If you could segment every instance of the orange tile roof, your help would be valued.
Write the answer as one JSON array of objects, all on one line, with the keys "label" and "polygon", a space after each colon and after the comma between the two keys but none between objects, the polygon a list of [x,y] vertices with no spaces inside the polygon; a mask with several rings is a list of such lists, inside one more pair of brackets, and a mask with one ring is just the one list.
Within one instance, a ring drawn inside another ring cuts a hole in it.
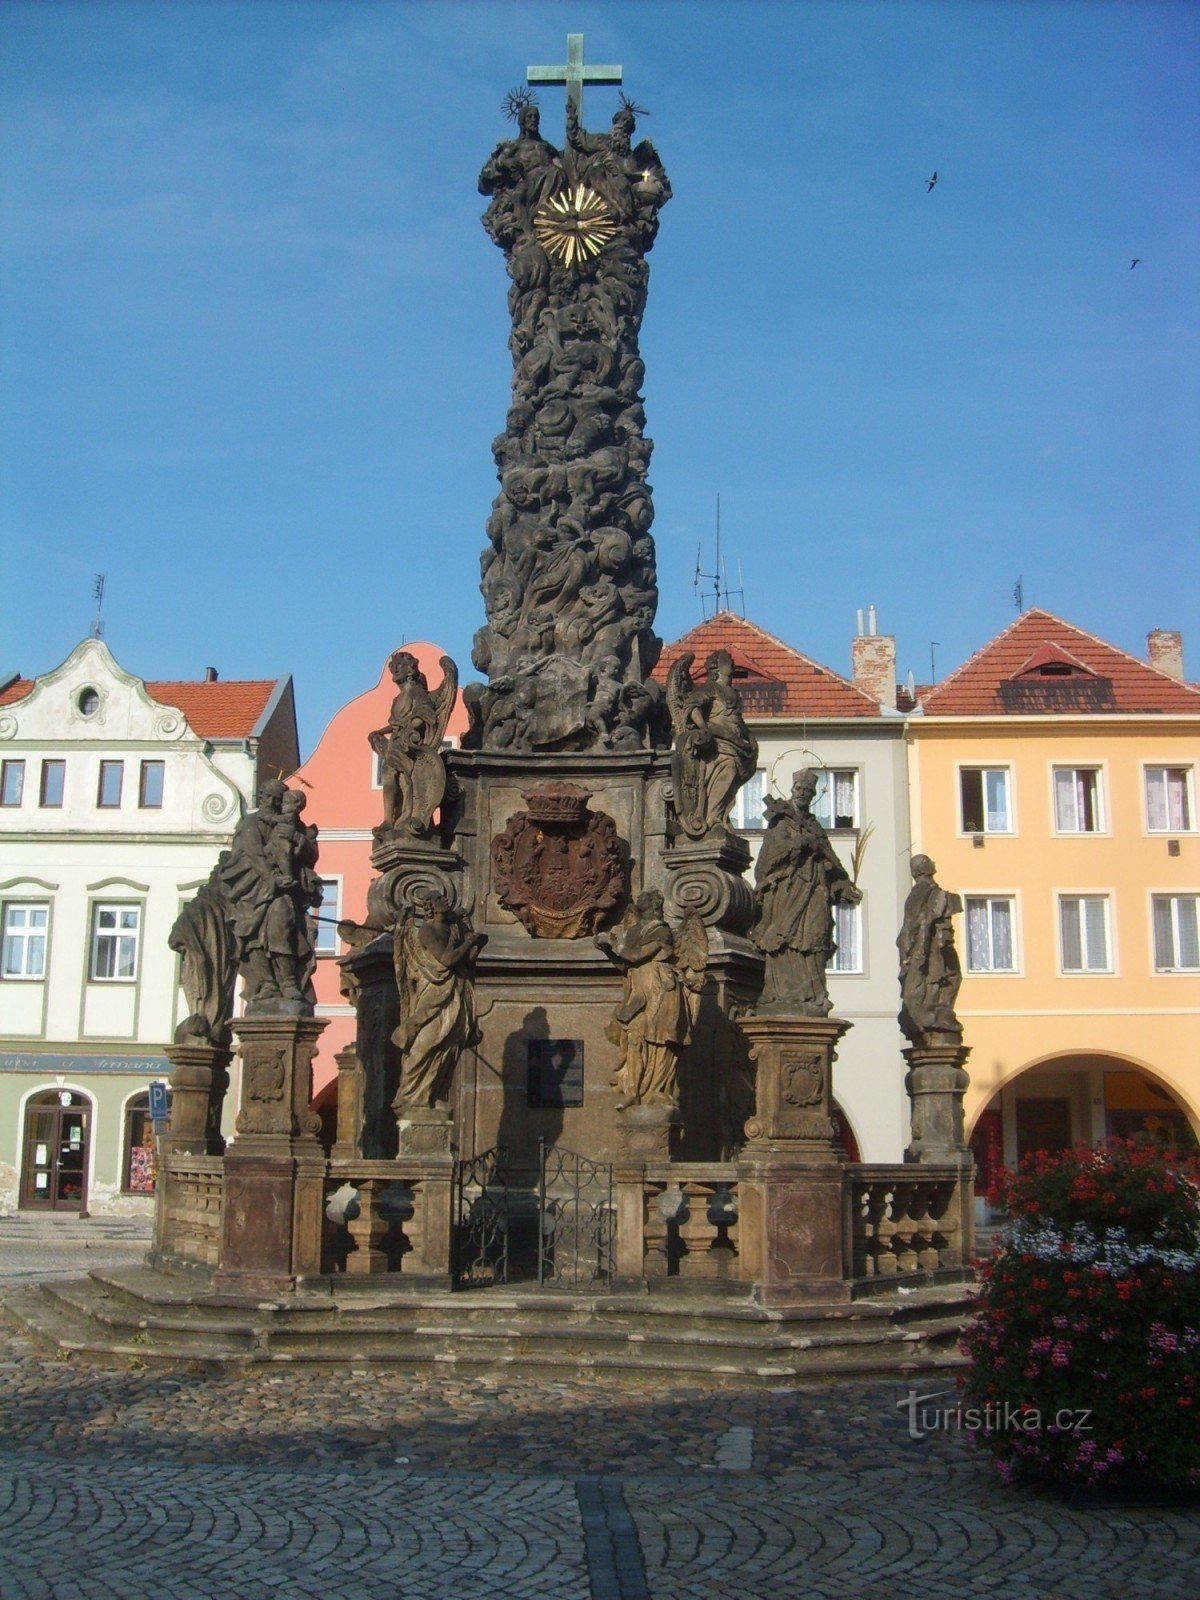
[{"label": "orange tile roof", "polygon": [[1044,610],[1033,609],[1024,613],[939,684],[919,690],[921,707],[928,716],[983,716],[1013,714],[1182,713],[1200,716],[1200,687],[1179,680]]},{"label": "orange tile roof", "polygon": [[735,681],[748,717],[840,718],[881,716],[880,704],[845,678],[820,665],[756,625],[728,611],[720,611],[666,648],[652,676],[664,683],[670,666],[687,650],[696,656],[693,674],[698,673],[706,657],[716,649],[727,649],[735,663]]},{"label": "orange tile roof", "polygon": [[34,681],[17,678],[0,690],[0,705],[7,705],[23,699],[34,687]]},{"label": "orange tile roof", "polygon": [[246,737],[252,733],[277,686],[278,680],[219,680],[215,682],[147,682],[145,686],[150,698],[182,710],[194,732],[202,738],[214,739]]},{"label": "orange tile roof", "polygon": [[[199,737],[209,739],[244,738],[252,733],[277,686],[278,680],[146,682],[145,688],[152,700],[182,710],[191,728]],[[13,704],[25,698],[35,686],[35,680],[16,679],[0,692],[0,705]]]}]

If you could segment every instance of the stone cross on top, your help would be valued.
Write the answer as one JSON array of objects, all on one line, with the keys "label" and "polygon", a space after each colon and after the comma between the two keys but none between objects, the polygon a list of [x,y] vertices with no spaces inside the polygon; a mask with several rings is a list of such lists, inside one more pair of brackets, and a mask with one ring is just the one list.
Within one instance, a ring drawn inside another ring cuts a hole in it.
[{"label": "stone cross on top", "polygon": [[584,83],[619,85],[622,81],[622,67],[618,65],[597,66],[584,64],[584,35],[571,33],[567,37],[567,60],[565,64],[554,66],[528,66],[527,71],[527,83],[562,84],[566,86],[568,107],[573,106],[577,117],[582,124],[582,91]]}]

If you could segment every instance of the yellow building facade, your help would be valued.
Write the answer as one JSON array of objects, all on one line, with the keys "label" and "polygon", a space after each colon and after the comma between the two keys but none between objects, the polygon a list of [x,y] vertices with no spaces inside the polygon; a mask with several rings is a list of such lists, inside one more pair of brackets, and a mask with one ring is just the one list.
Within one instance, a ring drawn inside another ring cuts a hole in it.
[{"label": "yellow building facade", "polygon": [[1200,860],[1196,786],[1200,751],[1200,689],[1184,682],[1178,635],[1151,635],[1152,666],[1043,611],[1026,612],[941,684],[923,692],[907,731],[913,849],[934,857],[940,882],[963,897],[957,942],[964,973],[957,1006],[970,1052],[967,1124],[979,1166],[979,1189],[990,1194],[996,1168],[1028,1152],[1134,1133],[1186,1140],[1200,1132],[1200,955],[1197,948]]}]

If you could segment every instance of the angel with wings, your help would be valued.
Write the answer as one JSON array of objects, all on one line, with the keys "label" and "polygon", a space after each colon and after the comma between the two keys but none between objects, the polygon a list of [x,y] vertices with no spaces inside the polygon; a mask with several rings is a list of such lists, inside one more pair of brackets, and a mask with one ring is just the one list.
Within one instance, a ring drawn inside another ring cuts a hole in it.
[{"label": "angel with wings", "polygon": [[369,735],[372,749],[383,758],[384,821],[376,836],[402,831],[417,837],[426,837],[430,831],[433,815],[445,796],[447,777],[441,750],[445,729],[454,704],[458,681],[457,669],[450,657],[441,657],[442,682],[433,694],[415,656],[400,649],[390,657],[388,667],[398,692],[392,702],[388,726]]},{"label": "angel with wings", "polygon": [[621,1062],[612,1084],[618,1091],[617,1110],[638,1105],[678,1106],[678,1060],[692,1033],[698,1012],[709,950],[707,930],[697,914],[689,911],[678,930],[672,930],[665,917],[663,897],[657,890],[648,890],[640,895],[615,934],[596,934],[595,943],[624,974],[625,995],[605,1033],[621,1049]]},{"label": "angel with wings", "polygon": [[724,831],[736,792],[755,771],[758,755],[757,742],[745,724],[739,695],[733,685],[733,662],[727,651],[716,650],[707,657],[703,683],[693,683],[690,670],[695,654],[686,651],[669,669],[665,693],[673,730],[672,770],[673,802],[681,829],[689,839],[700,839]]}]

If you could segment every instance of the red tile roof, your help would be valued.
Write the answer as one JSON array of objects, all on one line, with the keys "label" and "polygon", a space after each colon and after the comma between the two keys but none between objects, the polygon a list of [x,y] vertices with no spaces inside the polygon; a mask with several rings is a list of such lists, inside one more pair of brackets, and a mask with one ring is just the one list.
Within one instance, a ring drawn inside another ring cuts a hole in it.
[{"label": "red tile roof", "polygon": [[728,611],[719,612],[667,647],[652,675],[664,683],[670,666],[688,650],[697,658],[692,674],[697,674],[712,650],[727,649],[735,664],[735,684],[741,694],[746,714],[752,718],[765,716],[817,718],[878,717],[882,713],[877,702],[843,677],[820,665],[756,625]]},{"label": "red tile roof", "polygon": [[930,716],[983,716],[1013,714],[1182,713],[1200,716],[1200,688],[1177,679],[1044,610],[1026,611],[938,685],[924,688],[918,693],[923,711]]},{"label": "red tile roof", "polygon": [[[152,700],[182,710],[193,732],[205,739],[245,738],[252,733],[277,686],[277,680],[146,682],[145,688]],[[16,679],[0,692],[0,706],[16,703],[27,696],[35,686],[35,680]]]},{"label": "red tile roof", "polygon": [[34,681],[17,678],[0,690],[0,705],[7,705],[22,700],[34,687]]},{"label": "red tile roof", "polygon": [[245,737],[252,733],[277,686],[277,680],[219,680],[215,682],[146,682],[147,694],[156,701],[174,706],[183,711],[193,731],[202,738],[215,739]]}]

